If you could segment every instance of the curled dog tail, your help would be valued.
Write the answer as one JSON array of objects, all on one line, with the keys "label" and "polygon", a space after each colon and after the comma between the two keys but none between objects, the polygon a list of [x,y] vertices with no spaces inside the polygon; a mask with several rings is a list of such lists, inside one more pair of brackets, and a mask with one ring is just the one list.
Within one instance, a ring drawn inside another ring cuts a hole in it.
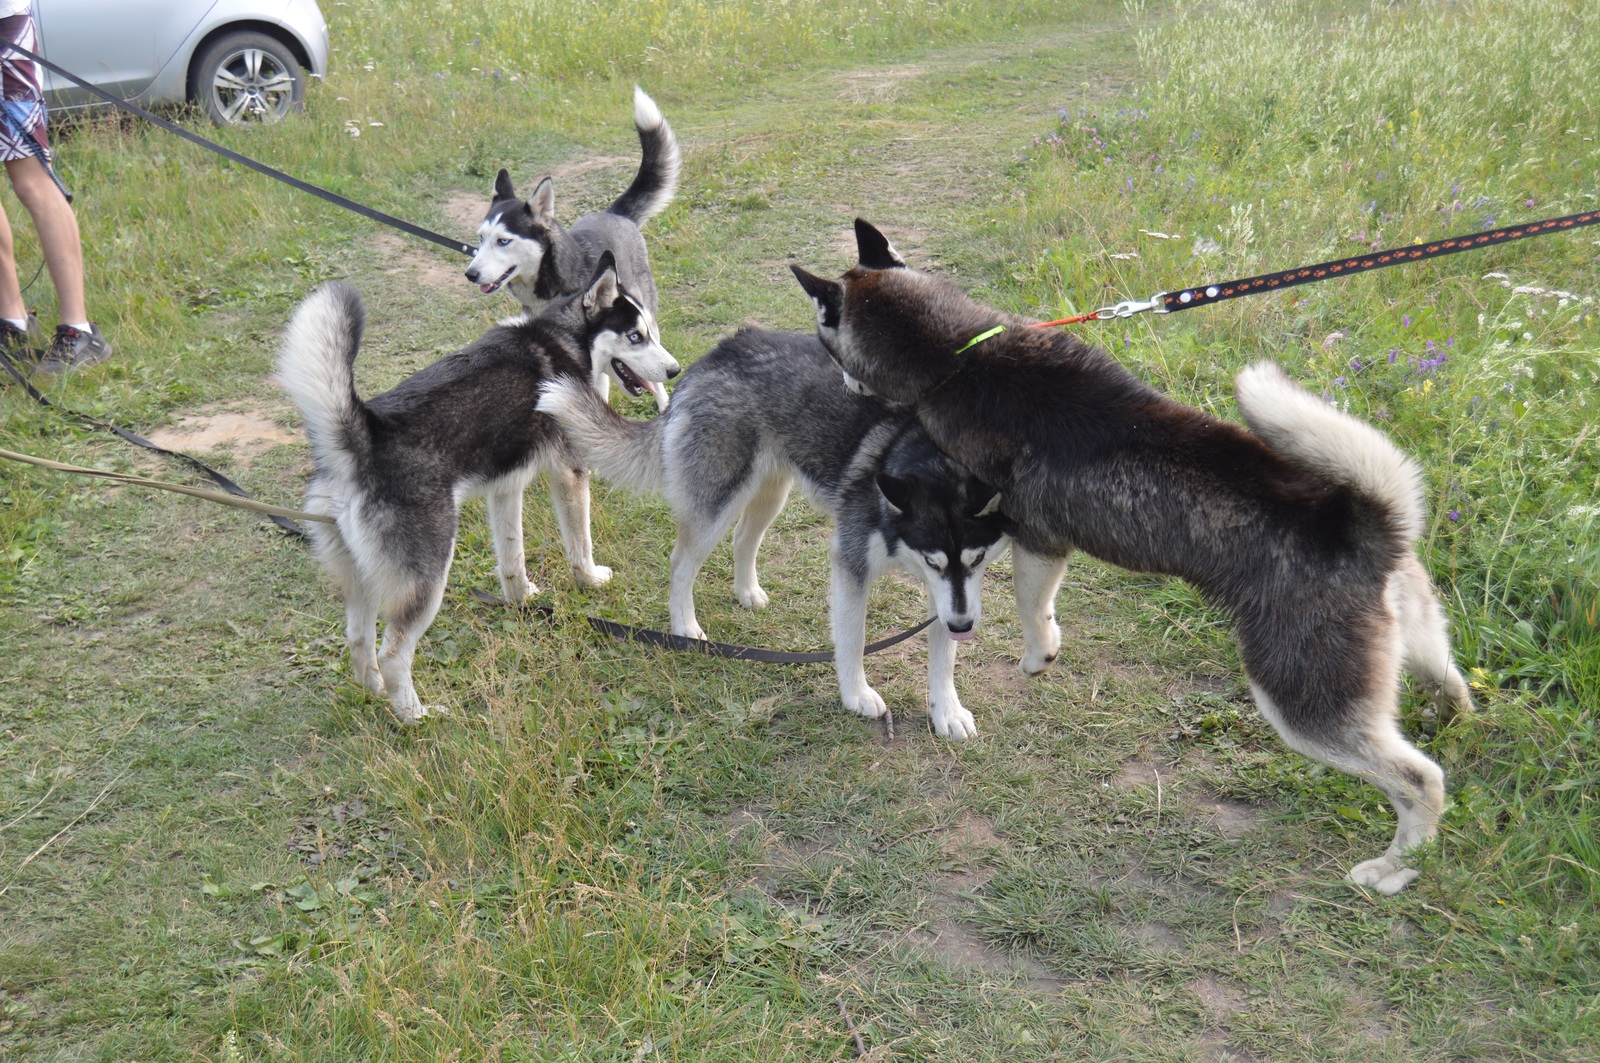
[{"label": "curled dog tail", "polygon": [[1242,371],[1236,380],[1236,394],[1244,419],[1252,431],[1287,460],[1333,481],[1348,485],[1391,511],[1407,544],[1416,540],[1425,528],[1420,468],[1379,430],[1338,410],[1295,384],[1275,364],[1263,362]]},{"label": "curled dog tail", "polygon": [[634,96],[635,122],[642,149],[641,166],[634,180],[627,190],[607,209],[609,213],[627,218],[642,227],[649,219],[664,210],[675,195],[681,162],[680,151],[675,135],[656,104],[642,89],[636,86]]},{"label": "curled dog tail", "polygon": [[559,378],[542,383],[537,410],[556,419],[568,440],[583,457],[592,470],[614,484],[647,493],[661,493],[665,484],[665,466],[662,451],[666,420],[665,414],[647,421],[633,421],[619,415],[587,384],[571,379]]},{"label": "curled dog tail", "polygon": [[317,287],[298,307],[287,328],[275,370],[282,385],[302,415],[317,468],[350,478],[371,452],[371,430],[367,410],[354,389],[352,366],[359,350],[364,324],[364,308],[358,291],[346,285],[334,281]]}]

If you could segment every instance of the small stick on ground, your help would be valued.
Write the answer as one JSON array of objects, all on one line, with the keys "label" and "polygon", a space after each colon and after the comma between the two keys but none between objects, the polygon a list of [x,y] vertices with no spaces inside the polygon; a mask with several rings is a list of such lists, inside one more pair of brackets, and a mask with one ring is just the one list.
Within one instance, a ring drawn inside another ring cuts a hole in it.
[{"label": "small stick on ground", "polygon": [[895,733],[894,720],[892,711],[886,708],[883,716],[885,728],[886,742],[893,742],[895,738]]},{"label": "small stick on ground", "polygon": [[837,1000],[841,1017],[854,1041],[855,1052],[857,1059],[867,1056],[867,1049],[860,1033],[856,1027],[846,1007],[842,997]]}]

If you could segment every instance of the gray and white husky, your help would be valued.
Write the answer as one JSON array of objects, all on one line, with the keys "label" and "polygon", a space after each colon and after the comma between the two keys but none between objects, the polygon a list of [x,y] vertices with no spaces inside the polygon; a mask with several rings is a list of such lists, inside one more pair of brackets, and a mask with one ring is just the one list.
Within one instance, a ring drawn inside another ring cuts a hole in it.
[{"label": "gray and white husky", "polygon": [[[667,207],[676,191],[681,159],[677,139],[654,101],[636,85],[634,99],[635,123],[642,149],[641,167],[631,185],[606,210],[582,216],[567,229],[556,220],[554,186],[550,176],[543,177],[528,200],[518,198],[507,170],[499,170],[488,212],[478,229],[479,246],[464,276],[487,294],[506,286],[529,314],[537,314],[551,299],[580,290],[593,274],[600,255],[607,250],[613,255],[622,284],[653,314],[658,312],[657,293],[640,227]],[[658,404],[665,407],[666,390],[652,387]]]},{"label": "gray and white husky", "polygon": [[[831,554],[831,622],[841,696],[846,709],[875,718],[886,712],[884,700],[867,682],[863,661],[868,584],[894,566],[923,581],[938,621],[929,632],[929,710],[936,733],[960,740],[977,732],[973,716],[960,702],[953,680],[956,642],[972,637],[981,613],[980,585],[986,567],[1010,545],[996,491],[939,453],[908,412],[846,390],[831,358],[815,336],[746,329],[723,341],[686,372],[667,411],[649,422],[627,421],[570,379],[547,382],[538,408],[554,417],[593,471],[617,484],[665,496],[678,520],[670,577],[671,630],[681,636],[705,638],[695,615],[693,584],[705,560],[734,524],[735,595],[743,606],[759,610],[769,601],[757,578],[756,555],[764,534],[781,509],[794,480],[835,522]],[[1052,614],[1031,599],[1045,593],[1053,600],[1055,585],[1037,576],[1034,558],[1016,559],[1024,615],[1044,619],[1027,631],[1034,671],[1042,669],[1060,648]]]},{"label": "gray and white husky", "polygon": [[1418,873],[1405,865],[1404,853],[1434,835],[1445,803],[1441,768],[1403,737],[1397,723],[1400,668],[1431,684],[1441,713],[1470,706],[1470,691],[1451,658],[1445,619],[1414,546],[1425,525],[1420,472],[1382,433],[1308,394],[1268,363],[1241,372],[1236,395],[1249,431],[1174,401],[1138,380],[1103,350],[976,303],[951,281],[910,269],[881,232],[857,220],[858,264],[835,282],[793,269],[818,309],[819,336],[846,372],[878,395],[914,406],[919,422],[943,451],[1001,490],[1018,545],[1063,565],[1074,548],[1130,569],[1181,576],[1231,613],[1256,703],[1290,748],[1376,785],[1397,811],[1397,833],[1384,855],[1355,865],[1350,877],[1387,895],[1405,888]]},{"label": "gray and white husky", "polygon": [[[541,382],[566,379],[593,396],[608,373],[636,394],[636,381],[661,381],[677,374],[678,365],[660,344],[653,314],[619,282],[610,254],[605,252],[590,283],[580,292],[554,300],[539,316],[492,328],[477,341],[410,376],[386,392],[363,401],[354,389],[353,370],[365,319],[360,294],[339,282],[322,285],[303,301],[288,326],[276,373],[303,416],[316,468],[306,493],[306,510],[332,516],[337,522],[308,525],[314,553],[335,580],[346,602],[348,644],[356,678],[375,693],[387,693],[396,716],[409,723],[429,714],[413,688],[411,669],[415,646],[439,607],[454,549],[460,503],[466,498],[485,494],[502,593],[517,604],[537,591],[527,577],[522,536],[522,488],[541,471],[548,471],[566,556],[580,582],[596,586],[610,579],[610,570],[594,564],[589,529],[589,489],[586,469],[552,420],[535,412]],[[375,624],[380,616],[387,624],[382,650],[375,649]]]}]

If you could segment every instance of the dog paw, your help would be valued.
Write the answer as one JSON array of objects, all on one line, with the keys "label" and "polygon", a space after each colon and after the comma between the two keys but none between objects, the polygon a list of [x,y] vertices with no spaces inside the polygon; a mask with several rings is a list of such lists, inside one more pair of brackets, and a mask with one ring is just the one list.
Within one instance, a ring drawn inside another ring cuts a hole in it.
[{"label": "dog paw", "polygon": [[881,718],[887,711],[886,703],[880,695],[869,686],[863,686],[859,692],[842,692],[842,701],[845,708],[861,716],[872,719]]},{"label": "dog paw", "polygon": [[936,735],[958,742],[963,741],[978,734],[973,714],[958,702],[946,705],[935,703],[930,704],[930,715]]},{"label": "dog paw", "polygon": [[1381,857],[1361,863],[1350,869],[1349,878],[1358,884],[1369,887],[1386,896],[1397,894],[1413,882],[1420,875],[1417,870],[1403,866],[1397,856],[1387,854]]},{"label": "dog paw", "polygon": [[1019,668],[1025,676],[1036,676],[1047,670],[1058,658],[1061,642],[1060,628],[1052,620],[1048,626],[1046,636],[1039,646],[1027,646],[1019,662]]},{"label": "dog paw", "polygon": [[426,719],[449,715],[448,707],[441,705],[425,705],[414,699],[408,704],[397,700],[391,702],[391,709],[400,725],[407,727],[421,725]]},{"label": "dog paw", "polygon": [[671,633],[676,636],[697,640],[704,641],[708,640],[706,635],[702,628],[696,623],[685,627],[674,627]]},{"label": "dog paw", "polygon": [[352,661],[352,668],[355,680],[372,693],[382,695],[385,691],[384,681],[375,659],[366,664],[359,661]]},{"label": "dog paw", "polygon": [[752,587],[736,589],[736,594],[741,606],[747,609],[754,610],[766,609],[770,600],[768,594],[758,584]]},{"label": "dog paw", "polygon": [[580,583],[592,588],[597,588],[609,582],[612,577],[612,570],[606,566],[596,565],[588,569],[574,569],[575,575]]},{"label": "dog paw", "polygon": [[538,593],[538,587],[530,581],[525,574],[517,574],[509,576],[503,574],[499,577],[502,590],[502,596],[509,605],[518,606],[524,605],[532,596]]}]

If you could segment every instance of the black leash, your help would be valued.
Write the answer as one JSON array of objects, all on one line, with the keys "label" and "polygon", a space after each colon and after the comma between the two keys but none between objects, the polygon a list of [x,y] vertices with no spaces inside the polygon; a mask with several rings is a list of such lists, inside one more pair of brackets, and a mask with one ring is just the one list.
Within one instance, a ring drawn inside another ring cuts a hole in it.
[{"label": "black leash", "polygon": [[1033,326],[1043,327],[1134,316],[1142,312],[1172,313],[1229,299],[1429,259],[1600,223],[1600,211],[1588,211],[1489,231],[1414,244],[1231,281],[1159,293],[1146,300],[1128,300],[1089,313]]},{"label": "black leash", "polygon": [[[621,641],[634,641],[678,651],[696,652],[715,657],[764,663],[796,664],[829,663],[836,657],[832,651],[796,652],[772,650],[708,640],[700,640],[639,627],[594,616],[584,616],[584,620],[595,630]],[[920,624],[892,636],[867,645],[863,652],[870,655],[898,644],[918,634],[934,622],[935,617],[929,617]],[[473,589],[470,595],[479,602],[504,607],[510,607],[504,599],[479,589]],[[529,605],[522,608],[553,620],[557,613],[549,606]]]},{"label": "black leash", "polygon": [[[253,502],[258,501],[230,478],[194,456],[162,447],[136,433],[88,414],[54,403],[41,393],[15,363],[10,352],[0,350],[0,364],[36,403],[86,424],[107,431],[132,444],[161,455],[184,461],[206,476],[230,495]],[[279,514],[267,514],[268,518],[288,534],[304,539],[306,533],[295,521]]]},{"label": "black leash", "polygon": [[34,53],[10,41],[0,41],[0,45],[33,61],[103,100],[223,157],[345,209],[468,256],[475,254],[475,248],[470,245],[433,232],[299,179],[200,136],[91,84]]}]

